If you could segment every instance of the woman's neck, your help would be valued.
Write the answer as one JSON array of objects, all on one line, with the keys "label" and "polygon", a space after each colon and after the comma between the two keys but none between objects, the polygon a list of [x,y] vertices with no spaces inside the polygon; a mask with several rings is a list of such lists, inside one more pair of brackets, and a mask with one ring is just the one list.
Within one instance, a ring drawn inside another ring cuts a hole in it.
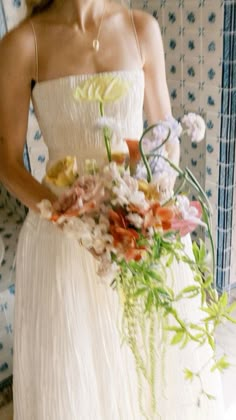
[{"label": "woman's neck", "polygon": [[66,23],[71,24],[76,24],[81,31],[83,32],[91,25],[98,22],[101,18],[104,12],[105,7],[109,1],[107,0],[55,0],[53,8],[57,12],[60,17],[64,19]]}]

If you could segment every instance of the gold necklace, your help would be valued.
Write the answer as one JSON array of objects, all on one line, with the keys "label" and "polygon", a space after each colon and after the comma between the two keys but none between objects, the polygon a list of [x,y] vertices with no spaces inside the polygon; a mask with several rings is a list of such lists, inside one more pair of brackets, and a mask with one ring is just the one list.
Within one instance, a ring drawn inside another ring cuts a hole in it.
[{"label": "gold necklace", "polygon": [[105,15],[106,7],[106,0],[104,3],[104,7],[100,23],[98,30],[97,36],[94,40],[93,38],[92,46],[96,53],[97,52],[98,52],[100,48],[100,44],[99,39],[100,34],[103,21]]}]

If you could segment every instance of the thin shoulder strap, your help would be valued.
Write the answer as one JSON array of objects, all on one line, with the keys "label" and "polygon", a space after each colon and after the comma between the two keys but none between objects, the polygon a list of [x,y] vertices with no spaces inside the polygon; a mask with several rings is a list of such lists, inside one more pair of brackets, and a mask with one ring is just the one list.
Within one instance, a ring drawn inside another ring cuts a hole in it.
[{"label": "thin shoulder strap", "polygon": [[28,21],[30,22],[32,29],[34,38],[35,52],[35,81],[38,82],[38,75],[39,65],[38,54],[38,50],[37,39],[35,30],[32,20]]},{"label": "thin shoulder strap", "polygon": [[134,34],[136,42],[137,47],[141,62],[143,64],[144,61],[143,60],[142,53],[140,45],[138,38],[138,37],[134,21],[133,12],[132,8],[130,6],[129,13],[130,11],[130,16],[132,24]]}]

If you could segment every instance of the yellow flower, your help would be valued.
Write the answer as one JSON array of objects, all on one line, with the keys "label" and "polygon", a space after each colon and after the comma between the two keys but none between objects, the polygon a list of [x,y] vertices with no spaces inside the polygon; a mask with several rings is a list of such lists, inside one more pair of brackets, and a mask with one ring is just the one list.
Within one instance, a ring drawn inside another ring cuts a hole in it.
[{"label": "yellow flower", "polygon": [[43,181],[47,184],[53,184],[57,186],[62,187],[71,186],[74,182],[78,176],[77,167],[76,157],[68,156],[66,156],[66,157],[56,162],[47,172],[46,176],[45,176]]},{"label": "yellow flower", "polygon": [[111,102],[115,101],[123,96],[127,91],[129,87],[129,83],[121,79],[121,78],[110,75],[106,75],[102,76],[95,76],[81,83],[76,89],[74,93],[74,98],[77,100],[81,100],[96,101],[104,103],[107,102]]},{"label": "yellow flower", "polygon": [[156,185],[151,184],[144,180],[138,180],[138,187],[139,191],[142,191],[145,195],[145,197],[149,200],[158,200],[159,198],[159,194],[155,186]]}]

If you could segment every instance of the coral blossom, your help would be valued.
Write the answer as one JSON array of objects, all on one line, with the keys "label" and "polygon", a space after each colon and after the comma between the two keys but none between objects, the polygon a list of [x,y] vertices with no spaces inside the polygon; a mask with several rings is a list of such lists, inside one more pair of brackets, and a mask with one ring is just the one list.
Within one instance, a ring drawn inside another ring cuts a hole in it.
[{"label": "coral blossom", "polygon": [[145,250],[145,247],[140,247],[137,242],[140,236],[138,232],[134,229],[128,226],[129,222],[126,220],[124,211],[121,208],[116,211],[112,210],[109,211],[110,231],[113,237],[113,245],[117,248],[123,249],[124,256],[127,261],[133,259],[137,261],[141,259],[143,250]]}]

